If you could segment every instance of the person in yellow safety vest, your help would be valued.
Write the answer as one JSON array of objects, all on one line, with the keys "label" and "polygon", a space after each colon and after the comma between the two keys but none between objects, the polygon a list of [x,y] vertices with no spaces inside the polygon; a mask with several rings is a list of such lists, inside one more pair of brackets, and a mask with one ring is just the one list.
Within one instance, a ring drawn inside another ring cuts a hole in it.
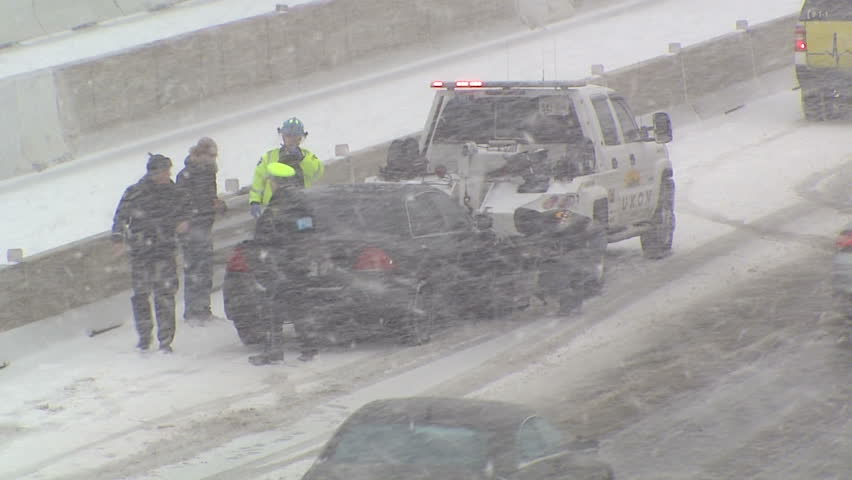
[{"label": "person in yellow safety vest", "polygon": [[324,174],[324,166],[315,154],[300,145],[303,140],[307,135],[303,124],[297,117],[292,117],[284,121],[278,131],[283,141],[282,147],[267,151],[261,158],[256,167],[249,196],[252,217],[258,218],[261,214],[264,206],[268,205],[273,191],[267,168],[270,163],[279,162],[293,167],[302,184],[307,189]]}]

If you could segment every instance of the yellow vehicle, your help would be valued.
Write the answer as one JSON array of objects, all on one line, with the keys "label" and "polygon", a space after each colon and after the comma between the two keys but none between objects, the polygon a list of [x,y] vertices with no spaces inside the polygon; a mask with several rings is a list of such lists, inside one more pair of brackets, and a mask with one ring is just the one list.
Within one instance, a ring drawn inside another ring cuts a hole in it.
[{"label": "yellow vehicle", "polygon": [[794,43],[796,72],[801,90],[802,107],[806,118],[810,120],[822,120],[838,116],[852,104],[852,0],[805,0],[796,29]]}]

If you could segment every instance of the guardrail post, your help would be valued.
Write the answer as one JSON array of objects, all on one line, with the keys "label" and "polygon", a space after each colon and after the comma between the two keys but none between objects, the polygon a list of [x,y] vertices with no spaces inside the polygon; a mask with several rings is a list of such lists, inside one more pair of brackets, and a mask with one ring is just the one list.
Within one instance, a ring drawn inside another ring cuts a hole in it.
[{"label": "guardrail post", "polygon": [[681,75],[683,90],[683,99],[685,105],[690,105],[689,100],[687,76],[685,68],[685,63],[681,54],[682,50],[682,46],[680,42],[670,42],[668,46],[668,53],[676,56],[681,68]]},{"label": "guardrail post", "polygon": [[593,64],[590,69],[592,80],[595,83],[603,86],[608,87],[608,80],[606,76],[604,64]]},{"label": "guardrail post", "polygon": [[744,19],[741,19],[736,21],[736,29],[742,32],[748,36],[748,40],[751,60],[753,72],[753,77],[756,81],[759,78],[756,60],[752,31],[750,30],[748,20]]},{"label": "guardrail post", "polygon": [[225,191],[228,193],[237,193],[239,190],[239,178],[230,178],[225,180]]}]

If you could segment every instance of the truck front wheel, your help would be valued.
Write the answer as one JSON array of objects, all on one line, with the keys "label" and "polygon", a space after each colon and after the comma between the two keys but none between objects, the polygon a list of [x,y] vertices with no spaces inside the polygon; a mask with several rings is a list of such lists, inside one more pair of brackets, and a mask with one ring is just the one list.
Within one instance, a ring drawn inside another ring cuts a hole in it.
[{"label": "truck front wheel", "polygon": [[650,228],[642,233],[640,238],[644,256],[651,259],[659,259],[668,255],[672,248],[674,231],[676,223],[674,208],[674,194],[675,188],[674,181],[670,178],[664,178],[661,184],[660,194],[657,208],[652,219]]}]

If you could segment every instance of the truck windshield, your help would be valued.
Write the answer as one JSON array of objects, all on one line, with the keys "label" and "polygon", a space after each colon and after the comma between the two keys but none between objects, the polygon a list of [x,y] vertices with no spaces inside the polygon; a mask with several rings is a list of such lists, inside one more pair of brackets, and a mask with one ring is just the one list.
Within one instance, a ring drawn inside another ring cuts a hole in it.
[{"label": "truck windshield", "polygon": [[519,97],[515,96],[487,96],[467,94],[457,94],[447,104],[437,125],[434,139],[434,143],[464,143],[472,141],[482,145],[492,140],[514,140],[524,143],[546,144],[553,143],[569,143],[582,137],[582,130],[570,98],[566,96]]}]

